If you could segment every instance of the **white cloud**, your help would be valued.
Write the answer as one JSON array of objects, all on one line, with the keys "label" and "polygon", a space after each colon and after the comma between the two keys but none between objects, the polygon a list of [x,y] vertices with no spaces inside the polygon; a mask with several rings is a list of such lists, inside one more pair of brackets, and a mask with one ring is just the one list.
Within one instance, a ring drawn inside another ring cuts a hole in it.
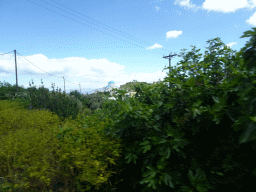
[{"label": "white cloud", "polygon": [[247,20],[246,21],[247,23],[251,25],[256,26],[256,12]]},{"label": "white cloud", "polygon": [[174,30],[175,31],[169,31],[166,33],[166,37],[167,39],[170,38],[175,38],[182,34],[182,31],[178,31]]},{"label": "white cloud", "polygon": [[147,48],[147,50],[157,49],[158,48],[162,48],[163,46],[156,43],[156,44],[153,45]]},{"label": "white cloud", "polygon": [[[123,71],[125,67],[116,63],[108,61],[107,59],[93,59],[89,60],[85,58],[73,57],[66,58],[60,59],[50,59],[45,56],[41,54],[37,54],[30,56],[18,56],[17,60],[18,82],[27,80],[23,85],[28,85],[33,78],[36,85],[41,85],[41,79],[43,80],[44,86],[51,90],[51,83],[56,81],[63,82],[63,75],[65,79],[65,87],[72,87],[73,89],[79,87],[79,85],[73,85],[81,83],[81,88],[86,88],[101,87],[100,84],[106,85],[111,80],[116,79],[124,73]],[[9,58],[0,57],[0,68],[2,73],[0,73],[0,77],[12,78],[15,74],[14,62],[13,61],[13,57],[8,59]],[[45,83],[45,81],[50,81],[49,83]],[[61,89],[63,90],[63,86]],[[26,61],[29,60],[30,62]],[[7,80],[4,81],[8,82]]]},{"label": "white cloud", "polygon": [[174,6],[175,5],[179,4],[181,6],[191,8],[195,8],[196,6],[196,5],[191,3],[190,0],[177,0],[174,2]]},{"label": "white cloud", "polygon": [[252,9],[256,7],[256,0],[247,0],[249,1],[247,5],[248,8]]},{"label": "white cloud", "polygon": [[186,8],[187,9],[194,9],[192,10],[196,11],[201,8],[199,7],[201,6],[196,6],[195,4],[191,4],[193,3],[189,1],[191,0],[176,0],[174,3],[174,5],[178,5],[177,4],[181,6],[182,7]]},{"label": "white cloud", "polygon": [[159,9],[159,7],[155,6],[157,12]]},{"label": "white cloud", "polygon": [[[37,89],[41,84],[41,79],[42,79],[44,87],[52,91],[51,83],[55,83],[55,90],[60,87],[62,92],[64,91],[64,81],[63,76],[65,79],[65,89],[68,94],[72,90],[76,90],[80,91],[79,82],[80,84],[82,93],[86,93],[88,91],[106,87],[109,81],[114,81],[117,88],[126,83],[131,82],[135,79],[140,82],[147,82],[151,83],[160,79],[163,80],[167,73],[159,71],[150,73],[125,73],[125,67],[117,63],[111,62],[106,59],[89,59],[78,57],[71,57],[60,59],[50,59],[41,53],[29,56],[23,56],[26,60],[19,56],[17,56],[17,63],[18,85],[28,88],[32,78]],[[13,55],[2,55],[0,58],[0,75],[1,83],[7,82],[12,85],[16,84],[14,59]],[[163,47],[160,45],[156,44],[151,47]],[[28,59],[31,63],[27,62]]]},{"label": "white cloud", "polygon": [[202,8],[208,11],[224,12],[225,13],[234,12],[239,9],[246,8],[251,8],[255,7],[256,3],[256,1],[255,0],[251,1],[249,1],[249,4],[247,0],[246,0],[204,0],[206,1],[202,4]]},{"label": "white cloud", "polygon": [[232,46],[238,44],[235,42],[230,42],[232,43],[226,44],[226,45],[231,48]]},{"label": "white cloud", "polygon": [[234,12],[239,9],[246,8],[252,9],[256,7],[256,0],[205,0],[202,5],[203,6],[197,6],[188,0],[176,0],[174,3],[174,5],[179,5],[182,7],[190,9],[194,9],[196,11],[199,9],[203,9],[208,11],[208,12],[212,11],[228,13],[230,12]]}]

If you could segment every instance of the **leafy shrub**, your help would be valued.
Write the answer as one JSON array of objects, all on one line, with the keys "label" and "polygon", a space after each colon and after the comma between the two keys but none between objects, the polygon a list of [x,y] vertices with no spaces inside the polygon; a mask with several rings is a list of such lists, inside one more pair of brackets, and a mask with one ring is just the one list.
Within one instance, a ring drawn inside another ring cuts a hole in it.
[{"label": "leafy shrub", "polygon": [[[112,137],[103,136],[103,128],[106,126],[111,126],[111,121],[104,119],[104,121],[99,121],[95,116],[87,117],[82,120],[85,124],[82,123],[79,115],[77,122],[81,121],[75,126],[80,127],[80,130],[71,129],[73,122],[68,125],[69,129],[62,129],[58,137],[61,141],[65,140],[68,142],[60,142],[69,145],[62,148],[68,149],[70,155],[75,153],[75,148],[70,148],[70,144],[74,142],[73,146],[78,146],[80,152],[77,152],[77,158],[74,163],[80,168],[82,174],[77,177],[80,181],[86,181],[92,183],[86,187],[89,189],[93,186],[97,188],[102,184],[105,183],[110,176],[113,171],[106,171],[107,166],[110,162],[110,164],[115,164],[114,160],[114,156],[119,156],[117,149],[121,144],[116,144],[117,140]],[[88,158],[87,164],[82,165],[83,160]],[[86,142],[86,147],[81,144]],[[95,169],[89,169],[92,165]],[[105,137],[108,140],[104,140]]]},{"label": "leafy shrub", "polygon": [[[0,159],[1,163],[0,170],[1,174],[6,180],[0,189],[12,191],[16,189],[27,191],[48,190],[58,191],[63,186],[70,191],[75,189],[78,191],[84,191],[88,190],[92,187],[99,188],[102,184],[107,182],[108,178],[115,172],[107,169],[109,165],[114,165],[120,152],[120,140],[116,139],[112,137],[103,135],[104,126],[111,127],[113,122],[107,119],[100,121],[94,116],[86,117],[79,115],[76,120],[72,120],[71,117],[62,122],[58,116],[47,110],[39,111],[22,109],[16,101],[0,101],[0,143],[4,144],[0,146]],[[61,178],[60,183],[56,182]]]},{"label": "leafy shrub", "polygon": [[[140,96],[123,101],[117,100],[118,108],[106,108],[112,116],[114,129],[105,130],[107,136],[111,130],[115,137],[122,139],[124,168],[118,179],[126,177],[126,181],[115,187],[122,191],[177,191],[182,192],[197,191],[201,192],[212,191],[233,191],[238,190],[249,191],[255,180],[255,170],[254,155],[256,151],[255,110],[256,78],[255,61],[247,55],[248,61],[241,59],[242,51],[232,55],[231,49],[224,46],[223,50],[219,47],[224,45],[219,38],[207,41],[210,45],[203,61],[198,62],[202,54],[197,54],[195,47],[188,54],[182,53],[183,60],[179,63],[183,66],[172,68],[171,72],[164,82],[171,82],[171,88],[166,87],[162,84],[145,86],[135,86],[135,90]],[[247,44],[253,46],[247,53],[255,53],[255,37]],[[224,62],[225,72],[221,66]],[[256,27],[255,32],[247,33],[256,35]],[[186,79],[188,70],[190,76]],[[247,71],[245,66],[250,67]]]},{"label": "leafy shrub", "polygon": [[[20,91],[17,93],[16,92],[13,94],[7,93],[5,94],[7,98],[6,100],[14,100],[19,101],[19,102],[24,108],[28,108],[28,106],[31,106],[33,108],[46,108],[49,98],[49,91],[48,89],[43,87],[39,87],[38,91],[33,85],[33,87],[29,87],[26,91]],[[32,83],[34,86],[34,83],[32,79]],[[29,81],[29,85],[31,86],[31,84]],[[20,90],[20,88],[18,89]],[[43,82],[42,83],[43,85]]]},{"label": "leafy shrub", "polygon": [[[2,189],[8,189],[15,188],[26,187],[28,184],[27,180],[32,174],[36,177],[41,177],[42,181],[48,183],[49,181],[47,174],[53,172],[54,168],[49,166],[49,164],[45,162],[47,158],[52,160],[52,153],[57,150],[59,141],[54,136],[54,128],[61,124],[58,116],[52,114],[47,111],[28,111],[19,106],[19,103],[14,101],[0,101],[0,144],[0,159],[1,163],[0,170],[1,176],[10,181]],[[17,182],[13,185],[15,177],[18,177],[19,182]],[[45,172],[46,169],[48,173]]]},{"label": "leafy shrub", "polygon": [[71,91],[69,95],[69,96],[73,96],[78,99],[81,100],[82,96],[82,94],[76,90],[75,91]]},{"label": "leafy shrub", "polygon": [[[31,83],[29,81],[29,88],[27,88],[27,92],[29,93],[30,100],[33,106],[31,107],[39,109],[40,108],[44,108],[48,105],[49,97],[49,89],[43,87],[43,82],[41,78],[41,82],[42,86],[37,89],[33,86],[34,87],[31,87]],[[33,78],[32,80],[32,84],[34,85]]]},{"label": "leafy shrub", "polygon": [[46,106],[50,109],[49,110],[54,112],[62,119],[67,118],[72,115],[72,119],[75,119],[78,114],[82,111],[82,103],[77,99],[71,96],[69,96],[59,93],[51,93],[49,99],[49,106]]},{"label": "leafy shrub", "polygon": [[84,107],[89,108],[93,111],[99,108],[102,108],[103,99],[103,95],[105,94],[99,93],[95,93],[97,94],[84,95],[80,98],[82,103],[83,103]]},{"label": "leafy shrub", "polygon": [[85,116],[89,116],[93,113],[92,112],[89,108],[86,108],[82,110],[81,114]]},{"label": "leafy shrub", "polygon": [[[1,83],[1,80],[0,83],[0,100],[8,100],[9,98],[9,97],[5,95],[14,96],[17,91],[16,86],[17,85],[12,85],[8,83]],[[18,85],[18,90],[19,92],[23,92],[24,90],[24,88],[19,86]]]},{"label": "leafy shrub", "polygon": [[28,108],[31,103],[31,101],[29,100],[31,100],[27,92],[24,92],[20,93],[15,93],[15,96],[13,96],[9,94],[5,95],[8,97],[8,100],[14,100],[18,102],[20,103],[18,104],[22,104],[20,105],[24,107],[22,108]]},{"label": "leafy shrub", "polygon": [[[81,111],[83,107],[81,101],[80,101],[74,96],[69,96],[60,92],[57,88],[55,93],[54,88],[54,84],[52,84],[53,91],[51,92],[47,89],[41,86],[38,90],[34,87],[32,87],[28,88],[28,91],[22,93],[22,95],[20,94],[15,95],[15,97],[8,97],[13,100],[17,100],[19,102],[26,108],[28,108],[28,104],[31,104],[33,109],[46,108],[50,110],[52,112],[56,113],[62,120],[69,117],[70,115],[74,119]],[[32,79],[32,84],[34,84],[33,80]]]}]

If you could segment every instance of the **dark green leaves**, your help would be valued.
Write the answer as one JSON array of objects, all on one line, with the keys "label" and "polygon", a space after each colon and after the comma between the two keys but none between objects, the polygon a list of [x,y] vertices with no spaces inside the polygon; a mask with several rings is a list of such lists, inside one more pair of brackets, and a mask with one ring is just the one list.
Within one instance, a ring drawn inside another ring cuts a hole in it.
[{"label": "dark green leaves", "polygon": [[135,154],[131,153],[130,153],[124,158],[129,160],[127,160],[127,163],[130,163],[132,160],[136,165],[136,159],[138,159],[138,158]]},{"label": "dark green leaves", "polygon": [[150,141],[146,140],[143,142],[139,144],[144,146],[141,148],[143,149],[143,153],[145,153],[151,149]]},{"label": "dark green leaves", "polygon": [[[136,87],[136,91],[140,96],[135,98],[133,102],[129,102],[129,108],[126,102],[120,103],[120,112],[113,111],[117,118],[115,126],[116,131],[124,141],[126,151],[125,159],[131,162],[136,160],[142,164],[141,168],[142,172],[140,182],[144,187],[143,191],[159,191],[163,184],[167,186],[176,190],[191,192],[192,190],[202,192],[208,191],[214,183],[214,179],[208,183],[208,175],[210,171],[205,174],[203,163],[209,160],[214,152],[221,148],[233,149],[222,153],[234,153],[238,151],[238,140],[241,143],[250,142],[256,138],[255,131],[255,85],[251,82],[256,81],[254,70],[246,71],[244,57],[242,50],[236,53],[226,46],[219,38],[208,40],[209,47],[201,61],[200,61],[202,54],[198,54],[200,50],[193,46],[191,51],[185,53],[186,49],[181,55],[183,59],[178,63],[182,66],[176,67],[171,67],[171,72],[163,82],[172,83],[171,89],[166,86],[161,82],[157,84],[144,86],[142,84]],[[220,156],[214,155],[213,166],[221,169],[222,160]],[[192,157],[196,157],[199,163],[192,168],[190,168]],[[216,191],[225,189],[232,190],[223,185],[220,187],[216,187]],[[222,171],[216,171],[213,176],[222,176]],[[239,116],[235,117],[232,110],[239,110]],[[234,181],[241,182],[232,176],[236,174],[230,174]],[[131,145],[136,141],[137,148]],[[228,146],[227,141],[231,142],[233,146]],[[255,154],[252,150],[248,155]],[[237,130],[243,130],[238,134]],[[190,183],[185,182],[186,178]],[[125,134],[125,132],[130,132],[130,134]],[[250,46],[254,46],[252,42]],[[238,189],[234,187],[233,190]]]},{"label": "dark green leaves", "polygon": [[251,28],[254,30],[249,30],[244,32],[244,36],[243,34],[240,38],[248,37],[255,36],[256,34],[256,28]]}]

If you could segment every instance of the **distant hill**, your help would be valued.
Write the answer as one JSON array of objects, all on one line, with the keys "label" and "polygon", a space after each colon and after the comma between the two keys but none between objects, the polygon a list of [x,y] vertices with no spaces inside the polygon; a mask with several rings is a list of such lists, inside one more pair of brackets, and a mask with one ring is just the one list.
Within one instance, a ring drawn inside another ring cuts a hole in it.
[{"label": "distant hill", "polygon": [[[154,83],[141,82],[133,81],[134,82],[129,82],[123,85],[121,85],[119,89],[124,90],[128,90],[128,92],[135,92],[135,86],[138,85],[142,84],[146,85],[150,85]],[[158,81],[159,82],[154,82],[157,84],[161,83]]]},{"label": "distant hill", "polygon": [[[120,86],[118,89],[124,90],[128,90],[128,92],[135,92],[135,85],[145,84],[146,85],[150,85],[154,83],[140,82],[134,81],[132,82],[128,82]],[[96,89],[90,89],[83,91],[82,89],[82,93],[85,94],[87,94],[87,90],[89,95],[90,94],[96,93],[94,92],[97,90],[102,91],[105,89],[103,88],[100,88]],[[158,83],[160,82],[155,82]]]},{"label": "distant hill", "polygon": [[135,86],[138,85],[142,84],[149,85],[150,85],[150,83],[144,82],[140,82],[132,81],[134,82],[129,82],[123,85],[121,85],[119,89],[124,90],[128,90],[128,92],[135,92]]}]

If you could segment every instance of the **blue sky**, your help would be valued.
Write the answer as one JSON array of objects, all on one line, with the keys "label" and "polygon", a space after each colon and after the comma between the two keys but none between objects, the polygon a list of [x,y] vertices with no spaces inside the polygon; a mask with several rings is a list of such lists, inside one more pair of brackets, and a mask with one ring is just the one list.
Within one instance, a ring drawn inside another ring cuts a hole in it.
[{"label": "blue sky", "polygon": [[[41,84],[41,78],[45,87],[52,91],[51,82],[55,83],[55,88],[60,88],[64,92],[64,76],[66,93],[73,89],[80,91],[79,82],[82,93],[107,86],[109,81],[114,81],[117,88],[121,85],[134,80],[151,83],[165,78],[169,70],[162,70],[169,65],[168,59],[162,58],[170,53],[180,53],[182,49],[192,50],[190,45],[195,45],[204,55],[205,47],[209,46],[206,41],[218,37],[233,50],[239,51],[249,39],[245,38],[240,38],[244,32],[256,26],[256,0],[200,0],[196,1],[186,0],[110,0],[106,1],[98,0],[91,1],[77,0],[0,0],[0,54],[10,52],[16,49],[17,53],[18,85],[27,88],[32,78],[38,88]],[[9,54],[0,55],[0,81],[16,84],[14,54],[13,52]],[[182,59],[174,56],[171,61],[172,66],[176,66],[176,63]]]}]

